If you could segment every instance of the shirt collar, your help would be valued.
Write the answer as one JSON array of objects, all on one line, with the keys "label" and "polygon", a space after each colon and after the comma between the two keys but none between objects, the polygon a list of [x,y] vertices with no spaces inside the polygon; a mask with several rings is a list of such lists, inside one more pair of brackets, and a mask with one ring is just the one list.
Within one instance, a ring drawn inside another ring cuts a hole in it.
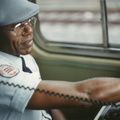
[{"label": "shirt collar", "polygon": [[9,61],[13,66],[17,66],[21,68],[22,64],[22,62],[20,56],[17,56],[10,54],[0,51],[0,55],[7,59],[7,61]]}]

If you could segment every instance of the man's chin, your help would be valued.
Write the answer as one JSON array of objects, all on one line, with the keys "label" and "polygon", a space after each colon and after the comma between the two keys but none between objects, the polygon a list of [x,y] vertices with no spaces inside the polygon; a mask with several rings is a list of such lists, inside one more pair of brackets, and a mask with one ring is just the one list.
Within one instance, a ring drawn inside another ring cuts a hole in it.
[{"label": "man's chin", "polygon": [[24,55],[30,54],[32,52],[33,48],[34,47],[30,47],[30,48],[26,50]]},{"label": "man's chin", "polygon": [[30,48],[23,51],[23,50],[18,52],[19,55],[26,55],[31,53],[33,49],[31,46]]}]

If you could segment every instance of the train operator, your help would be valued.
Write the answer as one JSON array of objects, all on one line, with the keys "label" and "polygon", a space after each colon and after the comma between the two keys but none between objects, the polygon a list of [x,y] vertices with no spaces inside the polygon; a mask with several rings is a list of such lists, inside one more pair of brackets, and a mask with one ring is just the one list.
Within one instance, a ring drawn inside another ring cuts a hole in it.
[{"label": "train operator", "polygon": [[103,101],[108,102],[116,102],[120,101],[120,78],[94,78],[82,81],[74,82],[58,81],[42,80],[40,74],[39,69],[34,59],[30,54],[33,49],[33,31],[37,19],[34,17],[39,11],[39,6],[33,3],[26,0],[0,0],[0,120],[58,120],[67,120],[58,109],[61,108],[80,107],[83,105],[93,105],[95,104],[85,102],[83,101],[79,101],[62,97],[58,95],[54,96],[54,95],[45,94],[43,91],[42,93],[36,92],[31,88],[54,92],[71,96],[76,96],[84,98]]}]

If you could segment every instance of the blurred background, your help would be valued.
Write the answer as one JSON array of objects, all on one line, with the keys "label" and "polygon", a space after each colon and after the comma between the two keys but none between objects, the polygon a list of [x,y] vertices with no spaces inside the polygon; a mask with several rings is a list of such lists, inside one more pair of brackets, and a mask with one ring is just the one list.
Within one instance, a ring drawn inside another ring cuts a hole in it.
[{"label": "blurred background", "polygon": [[[89,43],[96,44],[96,43],[100,44],[103,42],[102,39],[101,17],[100,2],[100,0],[37,0],[37,2],[40,6],[40,11],[39,18],[41,23],[40,26],[41,31],[45,38],[50,41],[54,41],[80,43]],[[120,1],[118,0],[107,0],[107,5],[108,19],[109,37],[110,43],[115,43],[113,42],[120,43],[120,40],[117,38],[120,38]]]}]

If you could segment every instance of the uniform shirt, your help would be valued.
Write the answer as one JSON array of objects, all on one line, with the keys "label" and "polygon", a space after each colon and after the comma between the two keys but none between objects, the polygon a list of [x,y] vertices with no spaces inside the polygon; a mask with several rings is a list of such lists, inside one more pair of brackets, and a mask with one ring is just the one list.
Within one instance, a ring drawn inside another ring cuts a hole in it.
[{"label": "uniform shirt", "polygon": [[[51,116],[43,110],[34,110],[26,109],[26,107],[30,99],[34,92],[34,90],[24,89],[24,87],[34,88],[35,89],[41,80],[41,78],[38,67],[35,61],[31,55],[28,55],[22,56],[25,60],[27,68],[28,66],[32,72],[32,73],[23,72],[22,67],[22,61],[20,57],[15,56],[2,52],[0,52],[0,120],[52,120]],[[25,86],[20,88],[19,87],[19,86]]]}]

